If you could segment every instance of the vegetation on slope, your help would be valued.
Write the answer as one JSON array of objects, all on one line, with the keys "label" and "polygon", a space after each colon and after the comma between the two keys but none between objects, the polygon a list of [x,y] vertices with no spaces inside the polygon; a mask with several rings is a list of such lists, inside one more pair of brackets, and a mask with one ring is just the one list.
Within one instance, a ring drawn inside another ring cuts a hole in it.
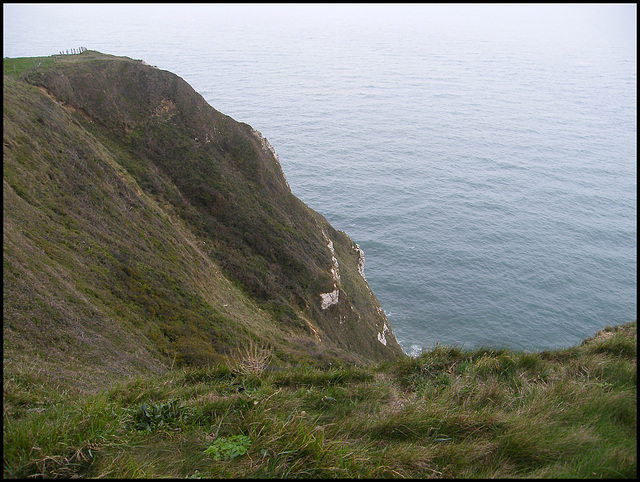
[{"label": "vegetation on slope", "polygon": [[[87,388],[132,373],[159,372],[172,365],[212,365],[229,352],[253,340],[272,344],[276,363],[318,362],[325,365],[339,360],[364,363],[403,355],[392,334],[386,347],[376,339],[386,320],[377,300],[357,273],[358,256],[351,240],[291,194],[276,158],[253,129],[215,111],[179,77],[132,60],[88,51],[3,77],[3,207],[4,350],[7,361],[40,360],[42,369],[65,384],[77,376]],[[323,311],[319,294],[333,289],[331,254],[323,232],[333,239],[342,275],[340,303]],[[6,65],[30,66],[30,59],[4,59]]]},{"label": "vegetation on slope", "polygon": [[250,126],[237,122],[215,110],[183,80],[171,73],[152,68],[134,60],[89,51],[25,76],[30,83],[43,87],[60,102],[74,107],[80,114],[80,122],[114,153],[123,167],[134,177],[143,191],[169,205],[198,237],[213,240],[206,253],[222,267],[226,275],[237,282],[281,323],[308,330],[308,320],[326,335],[324,340],[371,359],[380,360],[402,353],[392,334],[388,345],[379,344],[376,333],[383,332],[386,321],[377,301],[363,280],[342,287],[342,302],[330,310],[321,310],[319,294],[332,291],[331,262],[324,233],[347,254],[339,260],[342,273],[357,272],[358,255],[353,242],[343,233],[336,232],[323,217],[306,206],[291,193],[277,160]]},{"label": "vegetation on slope", "polygon": [[259,357],[263,352],[250,350],[209,368],[182,368],[157,376],[131,379],[87,397],[53,387],[49,379],[27,367],[4,379],[4,477],[65,476],[130,478],[146,477],[364,477],[635,478],[637,474],[637,323],[607,328],[578,347],[532,354],[487,348],[469,351],[453,347],[439,347],[416,358],[407,358],[372,367],[337,367],[322,369],[305,366],[280,370],[267,370],[268,352],[258,370],[244,370],[235,362]]},{"label": "vegetation on slope", "polygon": [[[3,474],[5,478],[35,477],[636,477],[636,390],[637,323],[606,329],[576,348],[533,354],[504,350],[439,347],[417,358],[403,357],[390,331],[385,346],[376,337],[386,322],[379,305],[357,270],[358,254],[352,241],[291,195],[274,155],[252,129],[213,110],[179,78],[132,60],[87,52],[30,68],[30,59],[13,59],[3,83],[3,350]],[[340,265],[340,302],[323,311],[318,294],[334,289],[331,271],[333,252]]]},{"label": "vegetation on slope", "polygon": [[242,324],[260,321],[259,313],[236,288],[222,277],[218,268],[202,254],[198,241],[177,218],[169,216],[158,204],[141,192],[135,181],[96,140],[32,86],[5,80],[3,191],[4,203],[4,301],[4,357],[28,358],[41,357],[44,365],[54,361],[53,373],[73,357],[69,372],[78,372],[78,366],[105,367],[112,374],[140,370],[159,370],[163,359],[187,363],[215,361],[215,343],[233,345],[234,339],[241,343],[247,336]]}]

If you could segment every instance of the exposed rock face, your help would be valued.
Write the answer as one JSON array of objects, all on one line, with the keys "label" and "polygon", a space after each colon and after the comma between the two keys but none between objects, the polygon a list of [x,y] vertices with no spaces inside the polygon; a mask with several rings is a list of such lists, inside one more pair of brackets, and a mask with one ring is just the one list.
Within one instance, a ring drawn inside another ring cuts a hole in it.
[{"label": "exposed rock face", "polygon": [[384,345],[385,347],[387,344],[386,336],[390,331],[389,326],[385,322],[382,332],[378,333],[378,341]]},{"label": "exposed rock face", "polygon": [[[158,217],[194,239],[190,243],[212,265],[221,269],[216,279],[227,280],[241,289],[247,305],[255,304],[257,321],[245,324],[239,332],[281,343],[284,351],[294,340],[309,339],[317,351],[351,361],[378,361],[403,355],[377,299],[364,278],[364,253],[345,233],[335,230],[326,219],[293,196],[273,147],[258,131],[216,111],[182,79],[173,74],[130,59],[88,51],[60,61],[27,77],[28,82],[41,88],[68,119],[64,128],[79,129],[94,149],[104,158],[104,169],[114,169],[119,179],[131,186],[137,209],[149,209],[149,217]],[[207,338],[214,328],[188,328],[182,317],[154,308],[148,277],[153,277],[160,293],[172,276],[159,277],[136,261],[131,269],[132,255],[123,251],[115,256],[113,269],[134,273],[142,291],[130,303],[140,303],[141,313],[151,328],[156,321],[163,327],[157,339],[179,354],[192,349],[193,345],[180,345],[188,333],[203,353],[224,351],[231,340]],[[215,317],[203,314],[212,308],[213,294],[203,298],[201,308],[190,307],[191,313],[202,313],[202,319],[216,319],[222,330],[234,301],[224,303]],[[56,156],[64,163],[65,152],[77,151],[79,160],[90,150],[77,142],[68,148],[63,145],[66,134],[61,134]],[[35,152],[47,145],[48,130],[36,128],[31,134]],[[188,278],[182,281],[208,292],[213,288],[199,280]],[[147,239],[143,252],[153,253],[163,244]],[[73,214],[79,218],[99,219],[97,211]],[[181,255],[171,254],[173,266],[182,266]],[[141,239],[139,223],[136,234],[123,232],[119,235]],[[41,189],[57,189],[52,185],[45,181]],[[94,179],[87,177],[83,184],[94,185]],[[97,209],[92,203],[77,208]],[[52,122],[39,113],[45,125]],[[77,171],[89,177],[95,173]],[[163,259],[161,252],[154,259]]]},{"label": "exposed rock face", "polygon": [[321,307],[324,311],[331,306],[337,304],[339,301],[339,290],[335,289],[334,291],[327,293],[320,293],[320,297],[322,298]]},{"label": "exposed rock face", "polygon": [[366,281],[366,278],[364,273],[365,259],[364,252],[357,243],[354,248],[358,254],[358,270],[363,279]]},{"label": "exposed rock face", "polygon": [[323,229],[322,233],[326,241],[331,254],[331,268],[330,272],[332,277],[334,290],[328,293],[320,293],[320,297],[322,298],[321,308],[325,310],[331,306],[337,304],[339,301],[339,285],[340,281],[339,266],[338,262],[336,258],[333,243],[327,236]]}]

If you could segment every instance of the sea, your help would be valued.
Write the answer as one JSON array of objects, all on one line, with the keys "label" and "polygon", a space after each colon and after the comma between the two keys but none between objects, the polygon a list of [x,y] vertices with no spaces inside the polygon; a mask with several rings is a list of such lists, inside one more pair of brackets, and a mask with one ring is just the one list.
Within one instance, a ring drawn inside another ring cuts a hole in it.
[{"label": "sea", "polygon": [[307,12],[299,5],[290,16],[283,5],[260,9],[237,5],[241,14],[187,5],[167,19],[164,9],[138,5],[124,13],[115,7],[65,5],[37,10],[5,10],[4,57],[44,56],[79,47],[140,59],[181,76],[217,110],[260,131],[274,147],[293,193],[364,249],[366,279],[385,311],[397,339],[407,354],[416,355],[439,344],[473,348],[485,346],[535,352],[572,346],[604,327],[637,320],[637,73],[635,43],[591,32],[532,31],[494,22],[488,29],[470,19],[449,25],[426,8],[408,16],[409,6],[371,16],[329,8]]}]

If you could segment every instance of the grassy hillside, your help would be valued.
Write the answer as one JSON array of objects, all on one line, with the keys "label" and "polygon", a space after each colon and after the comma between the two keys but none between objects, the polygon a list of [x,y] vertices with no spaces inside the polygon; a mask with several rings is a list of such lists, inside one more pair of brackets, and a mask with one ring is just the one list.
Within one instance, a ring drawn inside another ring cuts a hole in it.
[{"label": "grassy hillside", "polygon": [[74,391],[57,389],[49,378],[25,367],[4,380],[4,477],[112,477],[116,478],[301,477],[637,478],[637,323],[605,329],[575,348],[531,354],[486,348],[471,351],[441,346],[421,356],[370,367],[321,369],[306,366],[270,371],[267,360],[256,370],[243,370],[234,361],[257,359],[262,352],[237,353],[226,362],[209,368],[183,368],[162,374],[131,379],[85,397]]},{"label": "grassy hillside", "polygon": [[271,146],[254,129],[214,110],[179,77],[135,60],[90,52],[48,59],[5,59],[3,94],[3,470],[4,478],[46,477],[636,477],[637,323],[606,329],[574,348],[530,354],[504,350],[439,347],[415,359],[403,355],[378,301],[359,272],[360,253],[354,241],[292,195]]},{"label": "grassy hillside", "polygon": [[4,210],[4,307],[3,342],[5,358],[42,359],[43,369],[50,363],[52,376],[66,376],[58,370],[67,364],[71,375],[81,367],[106,368],[109,373],[118,374],[139,370],[157,370],[175,358],[184,363],[216,361],[216,345],[242,343],[249,337],[246,325],[262,327],[256,334],[277,336],[278,332],[271,319],[261,313],[239,289],[221,275],[220,269],[203,253],[202,244],[180,220],[142,192],[133,178],[118,163],[117,159],[48,98],[29,85],[4,80],[5,105],[3,185]]},{"label": "grassy hillside", "polygon": [[[55,62],[38,59],[39,67],[3,77],[3,206],[4,354],[9,361],[39,360],[41,368],[64,384],[73,379],[90,388],[133,373],[160,372],[173,365],[208,365],[219,362],[229,352],[252,341],[273,346],[275,363],[366,363],[403,356],[377,300],[358,272],[358,253],[352,240],[293,196],[270,146],[255,130],[216,111],[181,78],[130,59],[88,51],[78,55],[58,57]],[[339,302],[324,310],[321,295],[337,288],[332,273],[334,254],[340,266]],[[5,70],[12,71],[12,65],[30,66],[29,59],[5,59]],[[381,344],[377,335],[387,329],[388,344]]]}]

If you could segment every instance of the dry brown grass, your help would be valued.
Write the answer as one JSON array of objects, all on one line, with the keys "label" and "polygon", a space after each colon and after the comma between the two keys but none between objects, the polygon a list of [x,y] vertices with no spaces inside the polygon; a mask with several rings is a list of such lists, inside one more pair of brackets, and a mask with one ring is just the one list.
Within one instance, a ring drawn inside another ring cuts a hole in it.
[{"label": "dry brown grass", "polygon": [[238,350],[228,358],[230,367],[235,374],[244,375],[259,375],[263,373],[269,365],[273,352],[272,347],[268,345],[260,346],[251,341],[249,346]]}]

